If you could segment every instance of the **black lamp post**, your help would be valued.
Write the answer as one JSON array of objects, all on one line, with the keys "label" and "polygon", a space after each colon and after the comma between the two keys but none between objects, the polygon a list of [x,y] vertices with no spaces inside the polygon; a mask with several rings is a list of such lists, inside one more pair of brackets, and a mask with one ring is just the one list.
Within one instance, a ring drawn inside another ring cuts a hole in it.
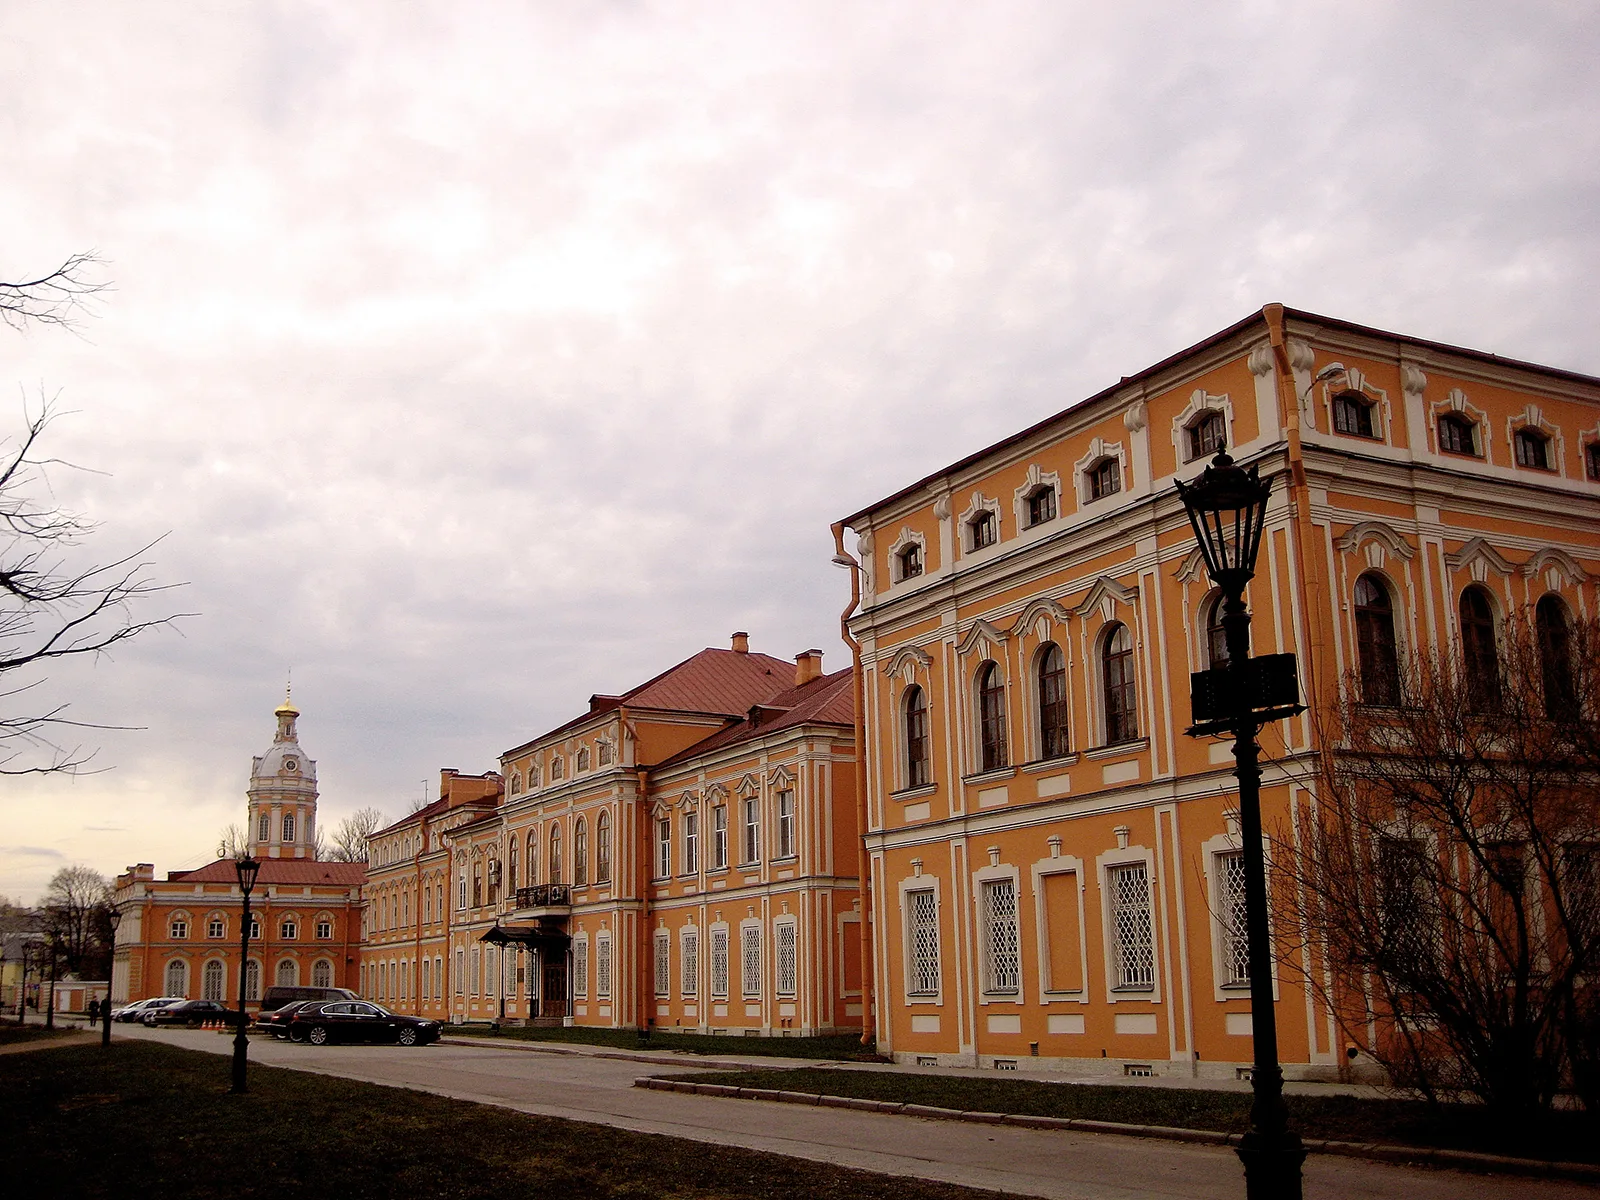
[{"label": "black lamp post", "polygon": [[49,991],[47,999],[46,1016],[46,1029],[54,1029],[54,1020],[55,987],[57,975],[58,959],[61,943],[59,933],[52,932],[49,936],[48,946],[49,950]]},{"label": "black lamp post", "polygon": [[1238,785],[1246,900],[1246,918],[1253,1043],[1251,1128],[1238,1147],[1250,1200],[1299,1200],[1302,1194],[1301,1165],[1306,1153],[1297,1135],[1288,1129],[1277,1050],[1270,938],[1259,792],[1260,779],[1258,733],[1263,724],[1301,711],[1292,654],[1250,659],[1249,615],[1243,592],[1254,574],[1272,480],[1261,481],[1257,465],[1244,470],[1222,448],[1195,484],[1177,485],[1213,583],[1223,592],[1222,624],[1227,646],[1228,664],[1194,676],[1195,725],[1187,732],[1194,736],[1232,733]]},{"label": "black lamp post", "polygon": [[[107,991],[101,1013],[103,1021],[102,1030],[102,1048],[109,1047],[111,1030],[111,982],[108,978]],[[122,917],[120,910],[113,905],[107,915],[109,925],[112,932],[111,961],[110,976],[115,976],[115,949],[116,933]]]},{"label": "black lamp post", "polygon": [[248,1039],[246,1029],[247,1020],[246,1001],[251,920],[250,897],[262,865],[248,854],[236,861],[237,876],[242,895],[241,938],[241,957],[238,981],[238,1021],[233,1046],[231,1094],[242,1094],[246,1092],[246,1070]]}]

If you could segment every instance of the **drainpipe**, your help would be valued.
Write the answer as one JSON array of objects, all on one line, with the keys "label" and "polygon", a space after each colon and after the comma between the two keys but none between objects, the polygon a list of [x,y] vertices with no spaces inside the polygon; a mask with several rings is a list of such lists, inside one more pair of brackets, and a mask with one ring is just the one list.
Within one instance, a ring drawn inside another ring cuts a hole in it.
[{"label": "drainpipe", "polygon": [[858,877],[858,890],[861,898],[860,967],[862,990],[862,1022],[861,1043],[866,1046],[875,1039],[870,864],[865,841],[868,819],[867,796],[866,742],[864,726],[864,676],[862,668],[860,643],[849,633],[848,620],[859,604],[861,593],[861,563],[844,550],[844,522],[836,522],[831,525],[836,547],[833,562],[851,570],[851,599],[839,618],[841,636],[852,652],[854,696],[854,717]]},{"label": "drainpipe", "polygon": [[[636,840],[636,854],[639,904],[637,978],[637,1023],[640,1034],[648,1035],[653,1014],[646,1011],[647,996],[653,1007],[652,935],[649,928],[650,902],[649,894],[651,862],[650,849],[651,825],[648,804],[648,768],[636,767],[636,788],[639,828],[642,836]],[[614,936],[621,938],[619,929]]]}]

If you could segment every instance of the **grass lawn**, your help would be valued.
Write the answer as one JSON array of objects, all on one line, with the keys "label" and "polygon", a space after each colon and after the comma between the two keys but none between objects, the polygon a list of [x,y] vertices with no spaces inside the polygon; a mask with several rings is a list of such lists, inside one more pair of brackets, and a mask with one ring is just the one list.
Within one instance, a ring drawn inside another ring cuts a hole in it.
[{"label": "grass lawn", "polygon": [[495,1031],[483,1025],[451,1026],[444,1029],[450,1035],[493,1037],[533,1041],[597,1045],[632,1050],[667,1050],[715,1056],[772,1057],[858,1061],[884,1061],[871,1052],[864,1050],[857,1034],[787,1038],[717,1036],[656,1031],[647,1039],[641,1039],[636,1031],[582,1027],[502,1027]]},{"label": "grass lawn", "polygon": [[53,1030],[46,1029],[41,1025],[18,1026],[13,1024],[0,1024],[0,1046],[54,1039],[70,1035],[78,1031],[72,1028],[59,1025]]},{"label": "grass lawn", "polygon": [[[665,1077],[742,1087],[765,1088],[917,1104],[946,1108],[1236,1132],[1247,1131],[1250,1093],[1192,1089],[1069,1084],[1013,1079],[981,1079],[875,1071],[804,1068],[780,1071],[717,1072]],[[1600,1162],[1600,1121],[1580,1112],[1548,1112],[1530,1127],[1516,1128],[1493,1118],[1480,1106],[1448,1105],[1435,1109],[1417,1101],[1331,1096],[1286,1096],[1292,1127],[1306,1138],[1450,1148],[1560,1161]]]},{"label": "grass lawn", "polygon": [[385,1200],[536,1197],[545,1200],[669,1197],[684,1200],[769,1200],[799,1196],[836,1200],[993,1200],[994,1193],[878,1175],[808,1161],[521,1114],[441,1097],[253,1064],[248,1096],[227,1095],[228,1059],[153,1042],[123,1040],[110,1047],[68,1046],[0,1057],[0,1095],[6,1096],[8,1117],[0,1126],[0,1153],[7,1195],[226,1200]]}]

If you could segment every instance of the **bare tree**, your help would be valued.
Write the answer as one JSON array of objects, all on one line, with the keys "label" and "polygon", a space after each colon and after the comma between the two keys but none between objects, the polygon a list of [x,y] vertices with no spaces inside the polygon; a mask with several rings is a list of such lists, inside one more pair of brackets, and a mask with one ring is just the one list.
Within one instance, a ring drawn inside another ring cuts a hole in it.
[{"label": "bare tree", "polygon": [[103,262],[93,251],[72,255],[53,270],[37,278],[0,282],[0,319],[19,331],[31,323],[73,327],[78,316],[86,312],[89,298],[109,288],[108,283],[95,277]]},{"label": "bare tree", "polygon": [[1575,1085],[1592,1111],[1600,1111],[1595,1085],[1600,1006],[1600,766],[1595,731],[1600,714],[1600,624],[1542,610],[1503,622],[1491,666],[1480,643],[1472,654],[1421,656],[1375,706],[1349,702],[1321,732],[1326,751],[1314,807],[1302,811],[1295,830],[1280,830],[1273,848],[1279,930],[1303,934],[1311,979],[1353,1043],[1365,1046],[1396,1081],[1437,1100],[1469,1094],[1505,1113],[1525,1116],[1548,1107],[1561,1089]]},{"label": "bare tree", "polygon": [[111,881],[87,866],[74,865],[57,870],[47,887],[43,902],[46,930],[61,939],[65,967],[69,972],[95,968],[107,948],[102,927],[111,897]]},{"label": "bare tree", "polygon": [[[150,580],[144,558],[154,543],[107,563],[84,563],[78,550],[96,526],[85,518],[59,506],[50,489],[46,468],[66,465],[41,453],[40,442],[55,415],[51,402],[42,401],[36,413],[25,409],[21,435],[0,441],[0,702],[0,775],[77,771],[93,753],[59,744],[64,730],[105,727],[69,719],[63,704],[28,713],[22,697],[41,681],[29,668],[42,669],[57,659],[83,655],[98,656],[151,628],[172,622],[173,614],[146,620],[136,615],[144,599],[163,588]],[[71,325],[87,298],[107,286],[90,278],[99,261],[93,254],[78,254],[44,277],[0,284],[0,317],[16,329],[32,323]]]},{"label": "bare tree", "polygon": [[240,859],[249,851],[250,841],[244,828],[237,823],[230,823],[219,834],[215,852],[218,859]]},{"label": "bare tree", "polygon": [[334,833],[331,857],[333,861],[353,862],[368,862],[367,838],[372,834],[385,826],[388,822],[384,814],[375,808],[367,807],[358,810],[341,822]]}]

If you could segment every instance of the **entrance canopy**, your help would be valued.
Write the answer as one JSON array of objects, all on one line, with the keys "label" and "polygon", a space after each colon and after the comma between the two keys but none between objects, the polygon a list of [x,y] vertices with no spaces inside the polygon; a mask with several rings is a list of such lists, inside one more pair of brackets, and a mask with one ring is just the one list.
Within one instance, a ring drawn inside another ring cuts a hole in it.
[{"label": "entrance canopy", "polygon": [[526,926],[504,926],[496,924],[480,938],[481,942],[502,946],[514,944],[544,951],[565,952],[572,940],[564,931],[536,925]]}]

